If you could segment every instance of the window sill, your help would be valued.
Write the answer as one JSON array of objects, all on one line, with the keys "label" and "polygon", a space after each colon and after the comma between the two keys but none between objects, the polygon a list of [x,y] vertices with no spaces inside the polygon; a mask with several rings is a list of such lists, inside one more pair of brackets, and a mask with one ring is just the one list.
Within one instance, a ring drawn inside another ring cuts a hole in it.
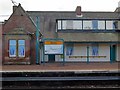
[{"label": "window sill", "polygon": [[116,33],[120,32],[120,30],[72,30],[70,29],[64,30],[60,29],[62,30],[57,30],[58,34],[59,32],[66,33],[82,33],[86,32],[95,33]]}]

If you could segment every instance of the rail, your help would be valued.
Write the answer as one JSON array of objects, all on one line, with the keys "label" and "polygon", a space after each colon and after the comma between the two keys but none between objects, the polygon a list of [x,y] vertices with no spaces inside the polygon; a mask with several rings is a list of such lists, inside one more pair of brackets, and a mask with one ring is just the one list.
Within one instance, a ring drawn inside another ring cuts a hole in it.
[{"label": "rail", "polygon": [[120,80],[120,76],[91,76],[93,77],[89,76],[81,76],[79,77],[6,77],[0,78],[0,81],[72,81],[75,80],[73,81],[84,80]]}]

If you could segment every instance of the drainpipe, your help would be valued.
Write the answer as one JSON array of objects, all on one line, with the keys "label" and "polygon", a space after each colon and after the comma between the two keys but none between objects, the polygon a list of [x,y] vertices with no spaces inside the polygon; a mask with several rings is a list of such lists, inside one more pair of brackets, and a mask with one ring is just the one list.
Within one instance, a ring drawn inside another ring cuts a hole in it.
[{"label": "drainpipe", "polygon": [[36,64],[39,64],[39,18],[40,17],[36,16]]},{"label": "drainpipe", "polygon": [[87,65],[89,62],[89,44],[87,47]]},{"label": "drainpipe", "polygon": [[110,46],[110,62],[112,65],[113,59],[113,53],[112,55],[113,49],[111,44]]}]

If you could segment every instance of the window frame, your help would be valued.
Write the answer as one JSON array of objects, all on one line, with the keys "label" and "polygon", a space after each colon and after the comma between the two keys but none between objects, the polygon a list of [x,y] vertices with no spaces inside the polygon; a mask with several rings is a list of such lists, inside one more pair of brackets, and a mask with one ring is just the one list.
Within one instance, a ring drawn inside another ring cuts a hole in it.
[{"label": "window frame", "polygon": [[[13,57],[13,58],[17,56],[17,42],[16,41],[15,39],[12,39],[10,40],[9,41],[9,57]],[[11,51],[10,50],[11,50],[11,46],[14,46],[15,46],[15,55],[11,55]],[[14,40],[16,43],[16,44],[13,44],[11,45],[10,41],[11,41]]]},{"label": "window frame", "polygon": [[[83,23],[83,28],[81,29],[86,30],[92,30],[93,29],[92,20],[84,20],[82,21]],[[85,23],[90,24],[85,27],[84,26],[87,24]]]},{"label": "window frame", "polygon": [[[106,30],[114,30],[115,29],[114,22],[113,20],[106,20],[106,26]],[[108,27],[107,26],[109,26],[107,22],[112,22],[111,25],[112,23],[112,28]]]},{"label": "window frame", "polygon": [[[25,40],[21,40],[24,41],[24,44],[19,44],[20,39],[19,41],[18,39],[18,57],[25,57]],[[19,52],[19,48],[20,46],[24,46],[24,55],[20,55]]]},{"label": "window frame", "polygon": [[[109,32],[113,31],[114,33],[114,31],[120,29],[118,27],[116,28],[114,24],[114,22],[118,23],[120,20],[118,19],[57,19],[57,30],[60,31],[60,30],[63,31],[68,31],[68,32],[73,30],[74,31],[81,31],[82,32],[86,31],[103,32],[101,31],[105,32]],[[110,29],[108,28],[107,27],[107,21],[113,21],[113,22],[112,26],[109,27],[114,27]],[[86,25],[87,26],[90,26],[90,28],[85,28],[85,24],[85,22],[86,24],[88,20],[88,25]],[[71,22],[73,22],[72,26],[70,23],[70,26],[66,24],[70,21]],[[77,20],[79,25],[80,23],[80,28],[79,26],[78,24],[77,26]],[[67,28],[67,26],[70,27],[72,28]],[[90,25],[89,25],[89,21],[90,21]],[[58,23],[59,21],[59,25]],[[75,25],[74,23],[75,21]],[[94,24],[96,25],[93,25]]]},{"label": "window frame", "polygon": [[[14,39],[9,39],[8,48],[9,46],[9,57],[12,58],[18,58],[16,57],[20,58],[24,58],[25,57],[25,52],[26,48],[25,50],[26,46],[25,48],[26,44],[24,39],[21,39],[18,40]],[[15,40],[16,43],[16,49],[15,47],[16,51],[16,55],[10,55],[10,45],[11,47],[10,42],[11,40]],[[23,46],[23,45],[19,45],[19,40],[24,40],[24,51],[24,55],[22,56],[19,55],[19,46]]]}]

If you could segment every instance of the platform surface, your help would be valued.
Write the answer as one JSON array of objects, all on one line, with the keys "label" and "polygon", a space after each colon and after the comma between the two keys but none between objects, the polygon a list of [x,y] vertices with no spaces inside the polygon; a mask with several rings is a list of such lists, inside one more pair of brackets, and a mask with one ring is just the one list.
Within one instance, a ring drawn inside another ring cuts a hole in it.
[{"label": "platform surface", "polygon": [[0,72],[53,72],[51,71],[55,72],[60,71],[58,72],[63,71],[61,72],[66,71],[82,72],[90,72],[99,71],[108,72],[106,71],[111,72],[112,72],[116,71],[114,72],[120,71],[120,63],[116,62],[117,63],[106,63],[100,62],[102,63],[65,63],[63,66],[63,63],[47,63],[43,64],[43,63],[39,65],[4,65],[0,66],[1,69]]}]

